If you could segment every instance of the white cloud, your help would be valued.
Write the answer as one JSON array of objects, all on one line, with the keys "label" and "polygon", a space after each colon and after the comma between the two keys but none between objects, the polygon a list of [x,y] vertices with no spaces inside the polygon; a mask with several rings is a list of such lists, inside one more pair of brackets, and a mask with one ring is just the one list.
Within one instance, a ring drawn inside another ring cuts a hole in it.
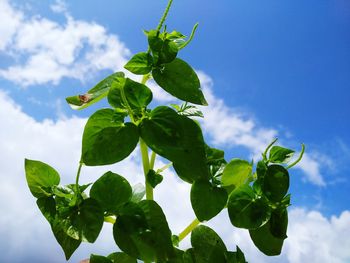
[{"label": "white cloud", "polygon": [[[116,35],[108,34],[104,27],[96,23],[76,20],[66,13],[66,23],[61,25],[54,21],[39,16],[27,17],[20,11],[15,9],[5,0],[0,0],[0,12],[5,15],[0,26],[0,52],[10,55],[16,54],[25,59],[25,61],[14,59],[14,63],[7,68],[0,69],[0,76],[23,86],[43,84],[49,83],[58,84],[62,78],[66,77],[78,79],[82,81],[88,80],[97,72],[106,69],[116,71],[122,69],[130,52]],[[59,1],[51,7],[57,12],[66,12],[64,2]]]},{"label": "white cloud", "polygon": [[[0,250],[3,262],[24,262],[29,258],[37,262],[62,262],[63,254],[55,240],[47,223],[41,215],[26,185],[23,167],[23,161],[25,157],[44,161],[56,168],[60,172],[63,184],[73,183],[80,153],[81,135],[85,119],[75,117],[63,119],[56,121],[46,120],[39,122],[22,112],[21,108],[17,105],[4,93],[0,90],[0,121],[5,128],[0,129],[0,147],[5,154],[0,159],[0,205],[2,212],[0,219],[0,229],[1,243]],[[273,258],[264,256],[255,248],[250,240],[248,232],[234,228],[230,223],[225,211],[208,224],[221,234],[230,249],[234,249],[235,243],[242,248],[250,262],[263,262],[297,263],[314,261],[320,263],[347,263],[350,259],[350,251],[346,248],[350,247],[350,211],[345,211],[338,217],[334,216],[328,219],[319,212],[293,208],[290,215],[289,237],[286,241],[282,256]],[[195,217],[189,202],[189,195],[190,185],[179,181],[173,173],[169,171],[165,174],[164,182],[155,190],[155,197],[163,208],[174,233],[178,233]],[[126,160],[119,164],[107,167],[94,168],[88,167],[83,168],[81,179],[83,183],[94,181],[105,171],[112,170],[126,177],[133,183],[144,181],[140,164],[140,157],[137,150]],[[116,249],[111,233],[111,226],[107,225],[104,229],[102,235],[95,244],[83,244],[69,262],[76,262],[87,257],[91,252],[96,253],[106,254]],[[165,164],[158,159],[156,166],[160,167]],[[183,245],[188,244],[188,238]]]}]

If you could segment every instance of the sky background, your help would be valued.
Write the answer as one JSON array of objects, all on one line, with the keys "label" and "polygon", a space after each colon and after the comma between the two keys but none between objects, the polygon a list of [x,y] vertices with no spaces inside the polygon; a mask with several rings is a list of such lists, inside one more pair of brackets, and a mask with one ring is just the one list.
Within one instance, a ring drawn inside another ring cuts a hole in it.
[{"label": "sky background", "polygon": [[[209,106],[202,109],[206,117],[201,122],[206,139],[213,146],[224,149],[228,160],[235,157],[258,160],[261,152],[273,138],[278,137],[280,144],[300,151],[300,143],[306,143],[306,153],[302,162],[291,173],[292,205],[290,209],[289,235],[280,257],[267,258],[254,247],[246,231],[234,228],[229,222],[225,211],[208,224],[224,237],[224,241],[233,250],[236,244],[242,248],[250,262],[271,262],[294,263],[315,261],[321,263],[350,263],[350,213],[349,209],[350,131],[350,2],[346,0],[275,1],[271,0],[219,0],[215,1],[175,0],[166,24],[169,30],[177,30],[188,36],[195,22],[199,22],[199,28],[193,42],[178,54],[197,70]],[[84,111],[73,111],[65,102],[65,97],[85,92],[101,79],[115,71],[121,70],[132,54],[147,50],[147,42],[142,30],[155,28],[166,4],[165,0],[96,1],[42,1],[36,0],[20,1],[0,0],[0,151],[0,262],[64,262],[63,253],[50,231],[50,227],[41,215],[26,185],[23,166],[24,158],[41,160],[53,166],[60,172],[63,184],[73,183],[80,155],[81,137],[86,118],[99,108],[108,106],[104,101]],[[162,206],[174,233],[180,232],[194,217],[189,201],[189,184],[179,182],[171,170],[165,175],[165,182],[156,189],[155,198]],[[110,169],[124,176],[134,183],[143,181],[139,153],[137,149],[126,161],[109,167],[83,168],[81,182],[91,182]],[[111,235],[111,226],[106,226],[96,244],[83,244],[69,262],[77,262],[93,253],[109,254],[117,249]],[[153,105],[177,102],[150,81],[155,101]],[[161,166],[165,160],[158,160],[156,165]]]}]

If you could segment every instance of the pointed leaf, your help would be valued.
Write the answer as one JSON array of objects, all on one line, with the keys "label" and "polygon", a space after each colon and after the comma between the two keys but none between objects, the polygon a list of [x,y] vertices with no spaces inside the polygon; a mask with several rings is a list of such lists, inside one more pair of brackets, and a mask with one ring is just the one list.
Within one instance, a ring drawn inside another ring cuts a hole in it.
[{"label": "pointed leaf", "polygon": [[124,67],[126,69],[135,74],[140,75],[144,75],[150,72],[152,68],[153,60],[152,56],[149,53],[145,52],[140,52],[132,57],[127,63]]},{"label": "pointed leaf", "polygon": [[192,185],[191,192],[191,202],[192,206],[197,218],[201,221],[205,221],[209,220],[217,215],[225,206],[228,198],[226,190],[213,185],[210,182],[201,180],[202,181],[197,181]]},{"label": "pointed leaf", "polygon": [[161,106],[153,110],[151,113],[150,119],[144,119],[139,126],[141,135],[142,138],[153,151],[173,162],[174,168],[181,179],[191,183],[196,180],[201,178],[205,179],[209,177],[206,161],[205,151],[203,137],[200,127],[192,120],[184,116],[179,115],[169,107]]},{"label": "pointed leaf", "polygon": [[59,184],[60,178],[58,172],[50,166],[42,162],[33,160],[25,159],[25,167],[26,177],[27,183],[31,192],[33,196],[37,198],[50,196],[50,188]]},{"label": "pointed leaf", "polygon": [[162,68],[157,68],[152,71],[153,78],[159,86],[172,95],[182,100],[201,105],[207,105],[207,103],[202,92],[200,88],[200,82],[197,75],[193,69],[184,61],[178,58],[177,58],[169,64],[165,64]]},{"label": "pointed leaf", "polygon": [[124,73],[120,72],[116,72],[99,82],[96,86],[89,90],[86,94],[67,97],[66,100],[70,106],[74,109],[76,109],[80,110],[85,108],[97,102],[103,98],[106,97],[110,88],[117,83],[124,77]]},{"label": "pointed leaf", "polygon": [[285,148],[278,146],[273,146],[270,151],[269,156],[269,161],[273,163],[284,163],[288,162],[293,155],[295,151]]},{"label": "pointed leaf", "polygon": [[96,181],[92,186],[90,192],[90,197],[98,201],[102,209],[107,212],[113,213],[117,213],[118,209],[124,204],[131,200],[132,190],[130,185],[126,179],[119,175],[111,172],[107,172]]},{"label": "pointed leaf", "polygon": [[115,112],[111,109],[101,109],[94,113],[89,119],[84,130],[82,144],[82,160],[86,165],[91,166],[111,164],[118,162],[126,158],[135,148],[138,142],[139,136],[137,127],[131,123],[122,124],[119,120],[115,120]]},{"label": "pointed leaf", "polygon": [[270,209],[268,205],[264,200],[265,199],[257,197],[249,185],[243,185],[232,192],[229,197],[228,204],[228,211],[231,222],[233,225],[240,228],[253,229],[257,228],[264,224],[270,217]]}]

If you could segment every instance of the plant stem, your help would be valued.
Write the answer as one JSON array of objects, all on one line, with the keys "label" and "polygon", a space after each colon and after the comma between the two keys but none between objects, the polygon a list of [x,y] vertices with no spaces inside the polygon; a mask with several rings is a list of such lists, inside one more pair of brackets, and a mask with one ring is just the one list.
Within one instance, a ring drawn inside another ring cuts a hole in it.
[{"label": "plant stem", "polygon": [[166,165],[158,169],[157,168],[157,173],[160,173],[164,171],[173,165],[173,163],[171,162]]},{"label": "plant stem", "polygon": [[180,46],[179,49],[180,50],[187,46],[192,40],[197,29],[198,25],[198,23],[196,23],[193,28],[190,36],[187,41]]},{"label": "plant stem", "polygon": [[76,186],[76,190],[79,194],[80,192],[79,185],[79,181],[81,170],[83,163],[79,163],[79,165],[76,177],[76,184],[75,182]]},{"label": "plant stem", "polygon": [[296,165],[302,158],[305,151],[305,146],[306,145],[302,144],[302,149],[299,156],[296,161],[293,162],[293,163],[286,167],[286,169],[289,169]]},{"label": "plant stem", "polygon": [[116,220],[114,217],[107,216],[109,217],[104,217],[104,222],[107,222],[113,224],[117,221]]},{"label": "plant stem", "polygon": [[158,25],[156,30],[159,32],[165,21],[169,11],[172,3],[173,1],[174,0],[169,0],[166,8],[160,21]]},{"label": "plant stem", "polygon": [[156,154],[153,150],[152,152],[150,162],[150,169],[154,169],[155,160],[157,155]]},{"label": "plant stem", "polygon": [[151,77],[150,73],[143,75],[141,82],[141,84],[146,84],[146,83],[150,78]]},{"label": "plant stem", "polygon": [[146,199],[149,200],[153,200],[153,189],[151,185],[147,182],[147,175],[150,169],[150,165],[149,160],[148,151],[146,143],[140,137],[140,148],[142,157],[142,161],[145,179],[146,193]]},{"label": "plant stem", "polygon": [[267,154],[269,150],[278,139],[279,138],[275,138],[267,147],[263,154],[262,154],[264,161],[267,161]]},{"label": "plant stem", "polygon": [[200,224],[200,222],[197,218],[191,222],[178,236],[179,237],[179,241],[182,241],[187,235],[191,233],[194,228]]}]

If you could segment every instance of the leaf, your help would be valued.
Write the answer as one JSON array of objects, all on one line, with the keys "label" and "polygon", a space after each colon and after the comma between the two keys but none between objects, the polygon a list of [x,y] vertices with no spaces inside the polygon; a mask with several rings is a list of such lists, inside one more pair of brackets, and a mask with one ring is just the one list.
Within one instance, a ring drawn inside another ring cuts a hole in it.
[{"label": "leaf", "polygon": [[74,239],[68,235],[67,234],[61,220],[59,219],[55,219],[51,226],[55,237],[58,243],[59,243],[63,250],[65,254],[66,260],[68,260],[81,243],[81,241]]},{"label": "leaf", "polygon": [[243,253],[237,245],[236,248],[236,252],[231,252],[230,250],[227,254],[227,263],[247,263],[245,259],[245,257]]},{"label": "leaf", "polygon": [[67,97],[66,100],[68,103],[72,108],[72,109],[76,109],[80,110],[85,108],[97,102],[103,98],[106,97],[110,88],[124,78],[124,73],[122,72],[116,72],[99,82],[96,86],[89,90],[86,94]]},{"label": "leaf", "polygon": [[143,75],[147,74],[151,71],[153,62],[153,58],[152,57],[149,53],[145,52],[141,52],[133,56],[127,63],[124,67],[126,69],[135,74],[139,75]]},{"label": "leaf", "polygon": [[122,123],[118,121],[115,121],[115,112],[111,109],[102,109],[97,111],[89,118],[84,130],[82,144],[82,155],[81,159],[84,164],[89,166],[93,166],[111,164],[118,162],[126,158],[135,148],[138,142],[139,137],[138,133],[138,129],[133,123]]},{"label": "leaf", "polygon": [[108,258],[103,256],[91,254],[89,263],[114,263]]},{"label": "leaf", "polygon": [[152,187],[153,188],[154,188],[163,181],[163,176],[161,174],[157,173],[153,170],[152,169],[150,170],[149,171],[146,176],[147,181]]},{"label": "leaf", "polygon": [[232,159],[226,166],[223,172],[222,179],[221,179],[223,187],[224,186],[229,186],[233,185],[237,188],[245,183],[252,172],[252,165],[248,162],[244,160],[238,159]]},{"label": "leaf", "polygon": [[199,117],[204,118],[204,116],[203,114],[196,106],[192,105],[188,105],[188,103],[186,102],[181,105],[171,104],[170,105],[179,113],[177,114],[189,117]]},{"label": "leaf", "polygon": [[278,238],[272,235],[270,221],[269,221],[261,227],[257,229],[253,229],[249,230],[250,237],[257,248],[266,255],[271,256],[275,256],[280,254],[283,246],[284,238]]},{"label": "leaf", "polygon": [[270,165],[267,169],[264,179],[263,183],[263,187],[262,189],[264,193],[268,199],[274,202],[278,202],[282,200],[283,198],[287,193],[289,188],[289,174],[287,170],[283,167],[279,165]]},{"label": "leaf", "polygon": [[56,203],[53,197],[42,197],[36,200],[38,201],[36,202],[40,210],[44,216],[48,221],[50,224],[54,221],[56,214]]},{"label": "leaf", "polygon": [[111,254],[107,257],[114,263],[137,263],[137,261],[136,259],[131,257],[125,253],[123,252],[116,252]]},{"label": "leaf", "polygon": [[118,217],[118,219],[114,225],[113,230],[114,239],[121,250],[131,256],[144,261],[163,261],[173,256],[175,252],[172,243],[170,230],[164,214],[160,206],[154,200],[143,200],[137,204],[135,203],[131,203],[125,206]]},{"label": "leaf", "polygon": [[60,178],[58,172],[50,166],[42,162],[33,160],[25,159],[25,170],[27,183],[31,192],[34,197],[38,198],[43,197],[47,197],[51,195],[50,188],[59,184]]},{"label": "leaf", "polygon": [[156,68],[152,70],[152,74],[154,79],[159,86],[172,95],[179,99],[190,102],[196,104],[203,105],[207,105],[207,103],[202,92],[200,88],[200,82],[197,75],[193,69],[184,61],[178,58],[177,58],[169,64],[165,64],[162,68]]},{"label": "leaf", "polygon": [[132,186],[132,196],[130,201],[136,203],[137,203],[141,201],[145,195],[146,190],[144,185],[140,183],[137,184]]},{"label": "leaf", "polygon": [[90,192],[90,197],[98,201],[103,211],[113,213],[117,213],[118,209],[124,204],[131,200],[132,190],[130,185],[126,179],[119,175],[111,172],[107,172],[98,179],[92,186]]},{"label": "leaf", "polygon": [[293,155],[295,151],[285,148],[278,146],[273,146],[270,151],[269,156],[269,161],[273,163],[284,163],[288,162]]},{"label": "leaf", "polygon": [[194,249],[195,260],[199,263],[203,262],[212,263],[210,262],[226,263],[226,254],[227,250],[225,245],[222,240],[215,231],[208,227],[203,225],[200,225],[193,230],[191,236],[191,243]]},{"label": "leaf", "polygon": [[95,242],[102,228],[104,220],[104,214],[102,209],[97,201],[91,198],[83,200],[79,207],[79,210],[75,214],[71,216],[72,228],[79,234],[74,238],[81,240],[86,240],[91,243]]},{"label": "leaf", "polygon": [[155,64],[159,65],[165,63],[169,63],[173,61],[176,57],[178,52],[178,48],[176,44],[172,41],[166,38],[164,38],[164,34],[162,34],[155,30],[150,30],[147,35],[148,35],[148,42],[153,55],[155,59]]},{"label": "leaf", "polygon": [[229,197],[228,204],[228,211],[231,222],[234,226],[241,228],[251,229],[255,229],[259,227],[268,221],[270,217],[270,209],[264,199],[257,197],[249,185],[242,185],[231,193]]},{"label": "leaf", "polygon": [[225,206],[227,202],[227,198],[228,198],[226,190],[213,185],[210,182],[201,180],[202,181],[197,181],[192,185],[191,192],[191,201],[192,207],[199,221],[205,221],[209,220],[217,215]]},{"label": "leaf", "polygon": [[264,161],[260,161],[257,163],[257,167],[256,170],[258,179],[263,179],[265,175],[267,170],[267,166]]},{"label": "leaf", "polygon": [[191,183],[196,180],[201,178],[206,179],[209,177],[206,160],[203,136],[200,127],[192,120],[184,116],[179,115],[169,107],[161,106],[154,109],[150,115],[150,119],[143,119],[139,126],[141,137],[152,150],[163,157],[173,162],[174,168],[181,179]]},{"label": "leaf", "polygon": [[287,238],[287,234],[288,220],[288,213],[286,208],[282,209],[273,210],[271,215],[270,222],[270,231],[271,233],[274,237],[283,239]]},{"label": "leaf", "polygon": [[[145,108],[151,101],[153,96],[151,90],[145,85],[134,81],[128,78],[121,80],[118,85],[114,85],[110,90],[108,94],[108,101],[113,108],[123,109],[127,109],[129,104],[130,108]],[[125,99],[122,97],[125,96]],[[127,101],[128,105],[126,105]],[[124,96],[123,94],[124,91]]]}]

